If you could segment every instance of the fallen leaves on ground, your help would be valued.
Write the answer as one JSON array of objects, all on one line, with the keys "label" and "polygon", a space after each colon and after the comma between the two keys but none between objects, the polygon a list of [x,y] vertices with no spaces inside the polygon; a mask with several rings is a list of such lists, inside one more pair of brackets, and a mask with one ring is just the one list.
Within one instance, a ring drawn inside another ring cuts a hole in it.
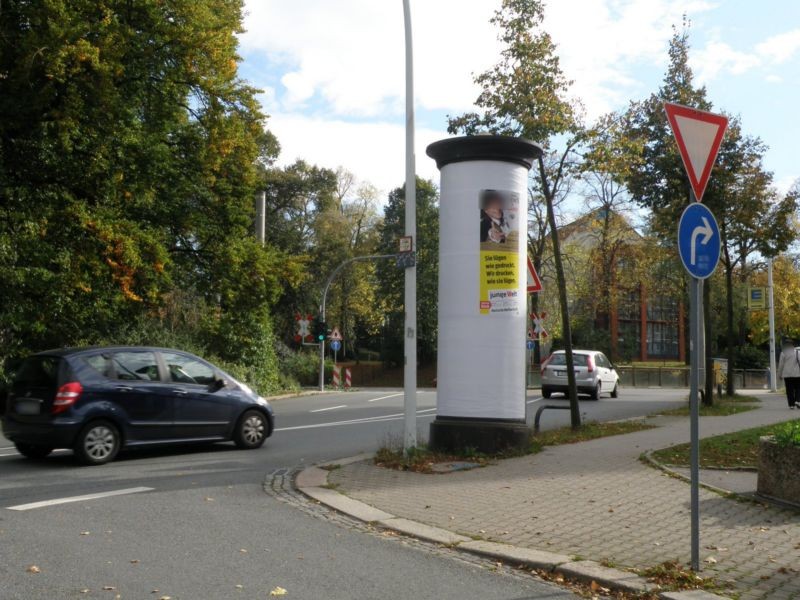
[{"label": "fallen leaves on ground", "polygon": [[90,535],[90,531],[83,531],[79,533],[81,534],[79,535],[84,536],[88,536]]},{"label": "fallen leaves on ground", "polygon": [[704,561],[705,563],[710,564],[715,564],[718,562],[716,558],[712,556],[708,556]]},{"label": "fallen leaves on ground", "polygon": [[41,569],[36,565],[31,565],[25,570],[29,573],[37,574],[41,572]]},{"label": "fallen leaves on ground", "polygon": [[106,585],[101,588],[105,591],[115,591],[117,587],[113,586]]},{"label": "fallen leaves on ground", "polygon": [[287,590],[279,586],[277,586],[270,592],[270,596],[282,596],[287,594]]}]

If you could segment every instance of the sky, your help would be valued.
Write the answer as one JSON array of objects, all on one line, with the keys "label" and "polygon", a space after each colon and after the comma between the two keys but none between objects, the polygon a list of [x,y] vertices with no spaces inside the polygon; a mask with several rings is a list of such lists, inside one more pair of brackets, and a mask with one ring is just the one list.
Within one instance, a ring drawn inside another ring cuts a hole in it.
[{"label": "sky", "polygon": [[[680,26],[684,13],[690,20],[691,61],[696,83],[705,84],[714,109],[740,116],[744,133],[760,137],[769,147],[764,166],[774,173],[776,187],[784,193],[800,174],[797,146],[800,123],[797,113],[800,95],[800,1],[785,0],[547,0],[544,26],[554,40],[565,76],[574,81],[570,92],[583,103],[589,120],[646,97],[659,88],[667,65],[667,50],[673,24]],[[245,32],[240,35],[241,76],[263,91],[258,97],[268,118],[268,128],[277,136],[282,149],[278,164],[290,164],[299,158],[330,169],[341,166],[380,189],[381,197],[404,183],[405,113],[404,37],[402,0],[245,0]],[[411,0],[415,76],[416,148],[416,173],[439,183],[435,163],[424,154],[427,144],[447,136],[447,117],[472,110],[479,91],[472,76],[493,66],[499,58],[498,30],[488,22],[501,0]]]}]

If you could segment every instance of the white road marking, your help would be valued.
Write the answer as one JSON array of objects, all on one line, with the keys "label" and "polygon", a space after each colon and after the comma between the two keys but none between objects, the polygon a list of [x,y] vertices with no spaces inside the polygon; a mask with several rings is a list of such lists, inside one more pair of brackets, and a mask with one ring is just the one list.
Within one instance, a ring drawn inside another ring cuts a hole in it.
[{"label": "white road marking", "polygon": [[317,409],[309,411],[311,413],[315,413],[328,411],[347,407],[347,405],[337,405],[337,406],[321,408],[322,409]]},{"label": "white road marking", "polygon": [[149,491],[153,491],[155,488],[145,487],[135,487],[124,489],[97,493],[49,500],[7,507],[8,510],[23,511],[63,504],[123,495],[131,494]]},{"label": "white road marking", "polygon": [[[368,423],[383,422],[398,420],[404,418],[403,412],[394,414],[372,417],[367,417],[359,419],[332,422],[317,424],[288,427],[275,429],[276,432],[283,431],[288,431],[310,429],[336,426]],[[417,414],[421,416],[434,416],[425,414],[436,410],[436,408],[431,408],[427,409],[418,410]]]},{"label": "white road marking", "polygon": [[376,398],[369,399],[368,402],[372,403],[378,401],[395,397],[401,396],[404,394],[402,393],[395,393],[393,394],[387,395]]},{"label": "white road marking", "polygon": [[526,404],[529,404],[543,400],[543,397],[539,397],[534,399],[528,400],[527,399]]}]

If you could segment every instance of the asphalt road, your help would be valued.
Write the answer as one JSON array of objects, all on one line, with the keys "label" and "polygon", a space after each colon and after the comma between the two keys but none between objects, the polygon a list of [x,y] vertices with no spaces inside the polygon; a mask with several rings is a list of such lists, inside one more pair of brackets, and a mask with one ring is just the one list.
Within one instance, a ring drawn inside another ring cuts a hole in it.
[{"label": "asphalt road", "polygon": [[[302,510],[263,492],[264,478],[277,470],[353,455],[402,439],[402,392],[373,390],[276,400],[277,430],[260,451],[240,451],[228,444],[191,448],[131,452],[102,467],[77,467],[68,451],[58,452],[42,462],[21,458],[7,441],[0,436],[0,598],[6,600],[81,598],[169,598],[176,599],[264,598],[278,586],[286,589],[288,598],[492,598],[505,599],[573,597],[568,593],[532,578],[494,571],[486,563],[459,560],[454,554],[370,533],[312,509]],[[581,402],[582,411],[587,419],[612,420],[647,414],[680,404],[687,392],[679,390],[621,390],[620,398]],[[435,412],[435,391],[419,391],[418,414],[420,437],[424,439]],[[9,508],[91,494],[123,494],[14,511]],[[545,411],[543,429],[568,423],[568,411]],[[536,394],[528,396],[531,410],[543,402]],[[566,403],[554,397],[547,404]],[[40,572],[27,572],[33,564]]]}]

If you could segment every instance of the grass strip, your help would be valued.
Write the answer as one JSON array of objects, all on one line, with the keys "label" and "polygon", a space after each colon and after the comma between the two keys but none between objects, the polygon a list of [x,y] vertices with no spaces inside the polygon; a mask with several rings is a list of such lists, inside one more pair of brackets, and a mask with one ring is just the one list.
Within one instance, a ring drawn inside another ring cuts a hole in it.
[{"label": "grass strip", "polygon": [[[708,468],[755,468],[758,461],[758,452],[759,438],[763,436],[772,435],[775,429],[785,426],[780,423],[712,437],[700,440],[700,466]],[[690,444],[682,444],[656,451],[652,455],[658,462],[676,466],[689,467]],[[799,419],[791,423],[800,423]]]},{"label": "grass strip", "polygon": [[468,461],[484,466],[494,460],[534,454],[539,452],[546,446],[551,446],[583,442],[609,436],[625,434],[653,428],[654,426],[639,420],[606,423],[588,422],[573,430],[570,426],[542,432],[537,436],[531,436],[529,443],[526,447],[490,455],[482,454],[469,447],[458,453],[434,451],[425,446],[414,447],[406,455],[401,448],[393,446],[384,446],[377,451],[374,461],[375,465],[397,470],[431,473],[435,463]]},{"label": "grass strip", "polygon": [[[754,396],[747,396],[737,394],[733,396],[725,396],[716,398],[712,407],[701,403],[699,412],[700,416],[728,416],[757,409],[761,399]],[[689,405],[688,401],[684,406],[660,412],[660,414],[667,416],[689,416]]]}]

